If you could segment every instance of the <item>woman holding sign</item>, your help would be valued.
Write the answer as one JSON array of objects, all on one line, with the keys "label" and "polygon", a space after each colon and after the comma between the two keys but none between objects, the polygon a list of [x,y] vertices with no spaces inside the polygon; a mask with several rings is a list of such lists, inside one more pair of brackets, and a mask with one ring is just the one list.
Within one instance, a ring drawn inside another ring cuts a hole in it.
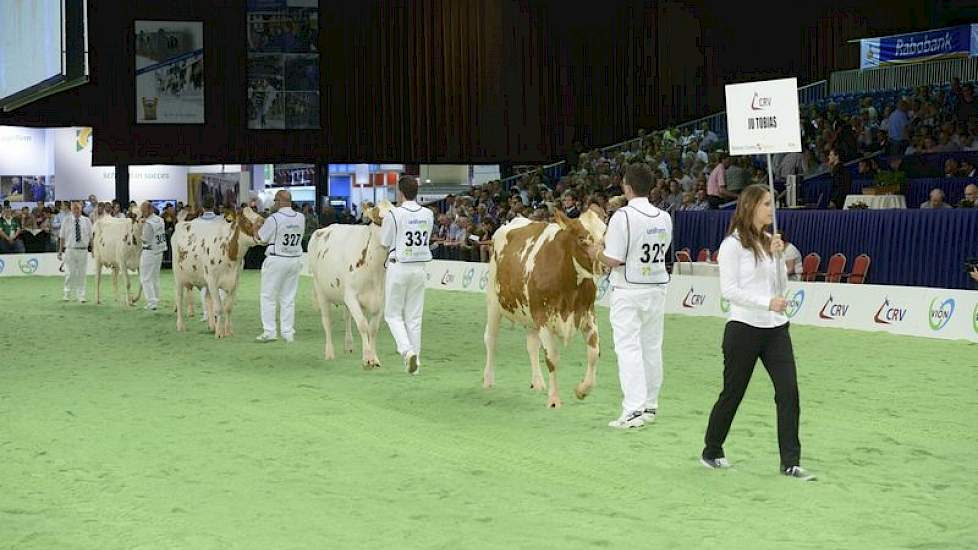
[{"label": "woman holding sign", "polygon": [[724,358],[724,376],[723,389],[710,415],[701,463],[711,469],[729,468],[730,464],[725,457],[723,445],[739,405],[743,398],[758,358],[762,361],[774,385],[781,466],[781,472],[787,476],[808,481],[816,477],[800,466],[799,418],[800,411],[795,362],[785,309],[788,304],[778,289],[784,289],[787,283],[785,270],[780,267],[778,259],[785,247],[778,234],[771,235],[764,230],[773,222],[772,194],[762,185],[753,185],[746,188],[740,196],[728,235],[721,245],[718,257],[722,297],[730,302],[730,317],[725,329],[722,347]]}]

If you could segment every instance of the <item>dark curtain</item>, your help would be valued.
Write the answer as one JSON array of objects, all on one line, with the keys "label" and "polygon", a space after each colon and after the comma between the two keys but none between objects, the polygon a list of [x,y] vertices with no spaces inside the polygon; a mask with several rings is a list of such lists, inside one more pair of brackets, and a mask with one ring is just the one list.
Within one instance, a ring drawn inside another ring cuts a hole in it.
[{"label": "dark curtain", "polygon": [[[657,4],[649,0],[623,0],[598,6],[585,0],[361,0],[320,2],[321,130],[247,130],[245,0],[174,1],[136,0],[89,0],[91,84],[41,101],[10,114],[0,113],[0,124],[38,126],[94,126],[94,157],[96,164],[180,164],[286,162],[292,161],[371,162],[541,163],[563,158],[574,139],[602,146],[634,136],[639,127],[652,127],[662,118],[657,58]],[[133,22],[138,19],[195,20],[204,21],[205,125],[134,125]]]},{"label": "dark curtain", "polygon": [[[805,255],[815,251],[821,256],[823,271],[831,255],[839,251],[848,258],[847,270],[859,254],[868,254],[873,259],[866,283],[875,284],[967,289],[975,287],[962,266],[966,258],[978,256],[978,210],[951,210],[820,211],[786,211],[778,213],[778,219],[787,237]],[[705,212],[678,212],[675,218],[674,249],[689,248],[694,256],[700,248],[718,249],[729,225],[733,211],[709,211]]]}]

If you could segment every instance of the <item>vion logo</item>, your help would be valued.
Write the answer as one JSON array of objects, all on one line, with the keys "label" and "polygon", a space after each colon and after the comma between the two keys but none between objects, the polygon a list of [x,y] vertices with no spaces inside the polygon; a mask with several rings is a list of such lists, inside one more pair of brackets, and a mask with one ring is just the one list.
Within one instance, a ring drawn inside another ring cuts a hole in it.
[{"label": "vion logo", "polygon": [[850,306],[848,304],[838,303],[835,302],[833,297],[830,294],[830,296],[819,312],[819,318],[825,320],[833,320],[846,317]]},{"label": "vion logo", "polygon": [[5,263],[1,258],[0,261],[0,273],[2,273],[4,271],[5,267]]},{"label": "vion logo", "polygon": [[803,289],[798,289],[787,302],[785,314],[788,318],[792,318],[800,312],[805,301],[805,293]]},{"label": "vion logo", "polygon": [[446,271],[441,279],[441,285],[446,286],[454,282],[455,277],[450,271],[446,270]]},{"label": "vion logo", "polygon": [[610,287],[610,281],[608,275],[604,275],[599,279],[597,287],[597,296],[596,300],[598,301],[602,300],[607,293]]},{"label": "vion logo", "polygon": [[19,266],[22,273],[29,275],[35,273],[39,266],[39,262],[37,258],[31,258],[25,261],[23,260],[19,261]]},{"label": "vion logo", "polygon": [[487,271],[482,274],[482,275],[479,282],[479,286],[480,290],[485,290],[487,286],[488,282],[488,271]]},{"label": "vion logo", "polygon": [[730,301],[724,298],[720,298],[720,307],[722,312],[725,313],[729,313],[730,309]]},{"label": "vion logo", "polygon": [[892,306],[887,296],[882,304],[874,316],[874,323],[888,325],[894,323],[902,322],[906,317],[909,309]]},{"label": "vion logo", "polygon": [[462,283],[464,288],[468,288],[472,282],[474,277],[475,272],[475,268],[470,268],[464,273]]},{"label": "vion logo", "polygon": [[[978,304],[977,302],[975,308],[972,314],[973,326],[975,332],[978,333]],[[2,263],[0,263],[0,271],[2,271]]]},{"label": "vion logo", "polygon": [[706,294],[697,294],[694,288],[692,286],[689,291],[685,297],[682,304],[684,308],[695,308],[701,306],[705,303],[706,299]]},{"label": "vion logo", "polygon": [[956,303],[953,298],[948,298],[939,303],[939,298],[934,298],[930,303],[928,320],[931,329],[935,331],[940,331],[948,324],[952,317],[954,312]]}]

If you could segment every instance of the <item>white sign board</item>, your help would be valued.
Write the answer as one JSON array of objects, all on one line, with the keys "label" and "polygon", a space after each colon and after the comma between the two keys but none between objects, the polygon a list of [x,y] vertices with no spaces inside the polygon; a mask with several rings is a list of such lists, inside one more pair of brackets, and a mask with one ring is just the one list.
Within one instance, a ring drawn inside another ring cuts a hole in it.
[{"label": "white sign board", "polygon": [[725,86],[729,149],[730,155],[747,155],[769,153],[802,152],[796,77],[783,79],[735,84]]}]

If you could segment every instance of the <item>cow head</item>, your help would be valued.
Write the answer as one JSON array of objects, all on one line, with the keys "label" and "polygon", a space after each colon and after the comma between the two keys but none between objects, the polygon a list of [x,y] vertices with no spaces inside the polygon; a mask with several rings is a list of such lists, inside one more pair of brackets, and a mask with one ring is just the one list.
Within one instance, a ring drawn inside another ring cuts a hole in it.
[{"label": "cow head", "polygon": [[373,224],[380,226],[384,217],[393,209],[393,205],[388,201],[384,200],[376,206],[366,209],[364,213],[367,219]]},{"label": "cow head", "polygon": [[264,219],[250,208],[247,207],[243,209],[241,214],[231,216],[231,235],[227,253],[228,257],[231,261],[237,261],[246,251],[257,243],[259,230],[264,221]]},{"label": "cow head", "polygon": [[576,238],[577,242],[591,261],[591,269],[593,273],[601,273],[600,264],[596,257],[590,255],[589,248],[594,243],[603,243],[606,225],[601,216],[594,209],[588,209],[577,219],[568,218],[559,208],[555,213],[555,220],[562,230],[568,231]]}]

